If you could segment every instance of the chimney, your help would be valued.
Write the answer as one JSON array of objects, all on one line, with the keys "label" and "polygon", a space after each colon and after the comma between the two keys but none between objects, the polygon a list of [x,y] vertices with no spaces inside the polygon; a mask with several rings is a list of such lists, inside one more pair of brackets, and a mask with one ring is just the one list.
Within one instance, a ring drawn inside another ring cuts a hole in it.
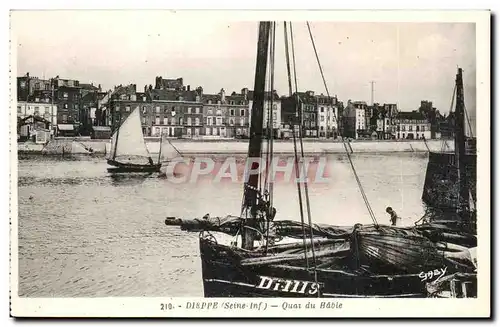
[{"label": "chimney", "polygon": [[183,91],[186,91],[186,87],[184,85],[182,88]]},{"label": "chimney", "polygon": [[144,93],[148,92],[147,91],[147,85],[145,85],[144,88]]},{"label": "chimney", "polygon": [[190,91],[190,85],[187,85],[187,91]]},{"label": "chimney", "polygon": [[225,103],[225,90],[222,88],[220,92],[221,99],[221,103]]}]

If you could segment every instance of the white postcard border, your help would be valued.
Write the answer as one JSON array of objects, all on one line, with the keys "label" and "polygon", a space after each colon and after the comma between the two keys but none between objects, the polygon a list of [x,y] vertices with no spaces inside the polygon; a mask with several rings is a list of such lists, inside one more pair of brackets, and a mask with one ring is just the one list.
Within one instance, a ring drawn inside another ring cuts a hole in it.
[{"label": "white postcard border", "polygon": [[[17,155],[15,131],[10,130],[10,166],[11,180],[10,188],[11,250],[10,276],[11,296],[11,312],[12,316],[35,317],[486,317],[490,315],[491,296],[490,291],[490,255],[491,251],[490,228],[490,179],[490,11],[413,11],[404,10],[396,11],[231,11],[229,16],[227,11],[176,11],[171,14],[184,19],[188,16],[199,19],[214,18],[218,15],[226,19],[242,21],[247,20],[333,21],[372,22],[476,22],[477,113],[477,139],[478,167],[477,172],[478,216],[482,217],[478,224],[478,290],[478,299],[378,299],[374,298],[354,299],[260,299],[256,298],[236,299],[172,298],[127,298],[123,297],[93,298],[19,298],[18,292]],[[11,46],[11,63],[10,126],[15,126],[17,117],[12,114],[15,107],[16,63],[16,48]],[[241,304],[265,302],[270,308],[264,311],[256,311],[252,309],[229,309],[224,307],[223,303]],[[187,302],[210,303],[219,303],[218,309],[196,310],[186,309]],[[299,304],[316,303],[316,309],[299,309],[283,310],[280,306],[284,303]],[[331,303],[335,302],[343,304],[341,309],[319,309],[320,302]],[[170,310],[161,310],[161,304],[175,306]],[[14,34],[11,30],[11,44],[16,44]],[[278,304],[277,308],[270,307]]]}]

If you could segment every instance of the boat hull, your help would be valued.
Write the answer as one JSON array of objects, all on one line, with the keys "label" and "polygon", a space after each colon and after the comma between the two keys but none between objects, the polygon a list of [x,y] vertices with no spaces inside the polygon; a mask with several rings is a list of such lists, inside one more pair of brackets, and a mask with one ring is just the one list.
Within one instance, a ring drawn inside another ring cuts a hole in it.
[{"label": "boat hull", "polygon": [[316,285],[314,272],[310,269],[280,265],[246,266],[241,265],[241,256],[237,254],[229,247],[217,244],[209,239],[200,238],[200,245],[204,291],[205,297],[308,297],[316,298],[339,297],[355,298],[360,297],[426,297],[425,283],[422,283],[417,274],[397,275],[376,275],[364,276],[340,270],[316,269],[316,277],[318,282]]},{"label": "boat hull", "polygon": [[148,165],[130,164],[125,164],[110,160],[107,160],[108,164],[114,166],[114,167],[107,168],[107,171],[111,173],[139,173],[143,172],[145,173],[160,172],[161,166],[161,164]]},{"label": "boat hull", "polygon": [[[422,200],[428,205],[434,208],[445,209],[456,209],[459,205],[458,195],[459,191],[458,178],[458,174],[455,165],[455,153],[443,153],[429,152],[429,156],[422,196]],[[463,159],[465,162],[468,185],[467,185],[471,192],[473,199],[476,199],[476,163],[477,159],[476,154],[466,154]]]}]

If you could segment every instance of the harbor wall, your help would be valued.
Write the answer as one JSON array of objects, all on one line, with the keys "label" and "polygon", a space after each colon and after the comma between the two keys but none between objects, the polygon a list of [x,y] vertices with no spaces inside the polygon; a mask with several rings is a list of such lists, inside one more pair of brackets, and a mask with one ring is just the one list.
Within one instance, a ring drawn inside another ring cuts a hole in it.
[{"label": "harbor wall", "polygon": [[[359,141],[350,141],[346,148],[353,153],[387,153],[410,152],[439,152],[443,150],[451,152],[454,148],[453,140],[400,140],[375,140]],[[94,154],[102,154],[109,153],[111,145],[109,140],[93,140],[57,139],[50,141],[47,145],[37,144],[29,142],[18,143],[18,153],[35,153],[52,155],[73,154],[83,154],[88,153],[88,149],[92,149]],[[201,141],[172,139],[171,144],[180,152],[187,155],[204,154],[246,154],[248,149],[248,140],[205,140]],[[345,153],[344,145],[341,141],[323,140],[308,140],[303,142],[304,152],[308,154],[329,153]],[[294,147],[292,141],[275,140],[273,145],[275,154],[294,154]],[[146,139],[146,145],[151,153],[158,153],[160,145],[159,139]]]}]

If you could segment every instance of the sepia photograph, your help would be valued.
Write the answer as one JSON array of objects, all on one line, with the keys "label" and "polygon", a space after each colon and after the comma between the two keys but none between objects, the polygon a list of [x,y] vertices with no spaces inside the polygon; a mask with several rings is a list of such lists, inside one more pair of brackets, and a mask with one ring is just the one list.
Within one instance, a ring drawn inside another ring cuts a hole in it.
[{"label": "sepia photograph", "polygon": [[350,317],[383,316],[489,317],[490,313],[490,11],[290,11],[286,12],[133,10],[12,10],[10,15],[11,255],[11,315],[17,317]]}]

